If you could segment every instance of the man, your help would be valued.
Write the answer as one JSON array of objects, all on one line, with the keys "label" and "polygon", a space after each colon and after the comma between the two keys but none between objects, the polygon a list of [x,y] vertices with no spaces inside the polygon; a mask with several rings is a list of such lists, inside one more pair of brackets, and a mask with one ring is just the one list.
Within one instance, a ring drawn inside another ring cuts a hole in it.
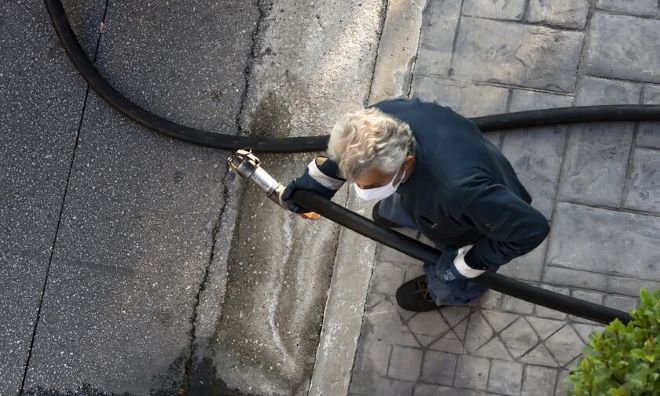
[{"label": "man", "polygon": [[424,275],[401,284],[396,293],[397,302],[404,309],[414,311],[428,311],[444,305],[463,305],[487,290],[472,280],[485,271],[496,272],[500,266],[531,251],[543,241],[549,232],[549,224],[542,214],[530,206],[531,198],[508,161],[494,145],[484,138],[474,123],[446,107],[414,99],[386,100],[364,109],[345,115],[333,128],[328,145],[328,157],[320,156],[311,161],[303,175],[291,181],[282,195],[290,210],[308,219],[318,219],[318,214],[307,211],[289,200],[295,189],[311,190],[330,199],[346,180],[352,182],[359,198],[378,201],[373,208],[372,217],[375,222],[387,228],[402,226],[419,230],[443,252],[438,261],[424,263]]}]

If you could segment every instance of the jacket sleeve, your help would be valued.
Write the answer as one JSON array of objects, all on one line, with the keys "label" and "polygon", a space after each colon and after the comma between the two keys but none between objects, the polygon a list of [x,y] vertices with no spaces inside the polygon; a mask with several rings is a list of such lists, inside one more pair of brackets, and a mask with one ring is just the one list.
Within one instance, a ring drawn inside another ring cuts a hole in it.
[{"label": "jacket sleeve", "polygon": [[343,185],[346,180],[339,175],[339,170],[337,164],[329,158],[324,156],[318,156],[308,164],[307,169],[308,174],[317,182],[326,188],[335,192]]},{"label": "jacket sleeve", "polygon": [[307,212],[308,210],[294,203],[291,198],[295,190],[306,190],[313,191],[322,196],[331,200],[339,188],[343,185],[346,180],[339,176],[339,171],[335,162],[324,156],[316,156],[308,165],[305,169],[303,174],[290,181],[282,193],[281,198],[282,202],[286,205],[289,210],[295,213]]},{"label": "jacket sleeve", "polygon": [[470,267],[478,269],[495,268],[531,251],[539,245],[547,236],[550,230],[548,222],[542,214],[520,198],[502,184],[491,184],[479,192],[464,209],[461,215],[462,220],[478,229],[483,235],[468,252],[465,257],[465,263]]}]

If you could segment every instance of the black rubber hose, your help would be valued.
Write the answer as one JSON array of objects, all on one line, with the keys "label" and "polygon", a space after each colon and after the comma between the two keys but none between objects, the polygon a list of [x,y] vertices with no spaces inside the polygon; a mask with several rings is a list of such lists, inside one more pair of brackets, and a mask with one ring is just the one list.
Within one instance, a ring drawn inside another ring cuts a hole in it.
[{"label": "black rubber hose", "polygon": [[[210,132],[178,124],[150,112],[135,104],[111,86],[87,57],[71,28],[60,0],[44,0],[53,25],[69,57],[91,88],[111,106],[135,122],[171,138],[203,146],[227,150],[250,148],[255,152],[266,152],[277,153],[325,151],[330,136],[276,138],[235,136]],[[472,119],[481,131],[530,127],[568,123],[619,121],[660,121],[660,105],[607,105],[603,106],[573,107],[519,112],[479,117]],[[309,191],[296,190],[291,197],[295,202],[343,226],[425,262],[435,262],[441,253],[435,249],[399,233],[381,227],[369,220]],[[491,289],[546,307],[605,324],[617,317],[626,324],[632,317],[624,312],[528,285],[494,273],[486,272],[479,276],[476,281]]]},{"label": "black rubber hose", "polygon": [[[227,150],[234,150],[244,148],[252,148],[253,152],[264,152],[277,153],[326,151],[329,135],[281,138],[236,136],[211,132],[189,127],[170,121],[144,109],[131,101],[111,86],[87,57],[71,28],[60,0],[44,0],[53,25],[64,48],[75,66],[93,90],[111,106],[132,120],[150,129],[169,137],[198,145]],[[606,105],[602,106],[571,107],[510,113],[471,118],[481,131],[487,131],[570,123],[619,121],[660,121],[660,105]]]},{"label": "black rubber hose", "polygon": [[[442,253],[437,249],[395,231],[381,227],[368,218],[359,215],[313,192],[304,190],[295,190],[292,195],[292,199],[298,204],[358,233],[424,262],[437,262]],[[548,290],[543,289],[491,272],[485,272],[472,280],[486,287],[532,303],[601,323],[608,324],[616,318],[626,324],[632,319],[628,313],[605,306],[578,299]]]}]

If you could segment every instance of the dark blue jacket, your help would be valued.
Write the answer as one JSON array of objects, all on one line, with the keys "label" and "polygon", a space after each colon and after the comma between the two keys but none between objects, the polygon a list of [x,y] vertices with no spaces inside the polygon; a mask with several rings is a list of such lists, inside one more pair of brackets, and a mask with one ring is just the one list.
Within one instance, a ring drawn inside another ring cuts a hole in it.
[{"label": "dark blue jacket", "polygon": [[[414,169],[409,179],[398,187],[403,207],[412,216],[420,231],[430,239],[444,244],[449,249],[456,249],[469,244],[475,244],[465,257],[466,263],[473,268],[493,269],[531,251],[543,241],[549,232],[549,224],[541,213],[529,205],[533,199],[520,182],[510,163],[493,144],[486,140],[473,122],[456,113],[451,108],[414,99],[400,99],[387,100],[372,105],[410,125],[416,140]],[[318,168],[334,178],[341,179],[336,173],[336,164],[328,160]]]},{"label": "dark blue jacket", "polygon": [[397,189],[404,207],[412,216],[420,231],[431,240],[444,243],[456,249],[469,244],[476,244],[466,255],[466,263],[475,268],[497,267],[534,249],[544,240],[549,231],[549,225],[544,216],[530,205],[532,198],[519,180],[510,163],[494,145],[484,138],[475,124],[447,107],[421,101],[415,98],[411,100],[399,99],[383,101],[373,106],[409,124],[417,141],[414,170],[410,178]]}]

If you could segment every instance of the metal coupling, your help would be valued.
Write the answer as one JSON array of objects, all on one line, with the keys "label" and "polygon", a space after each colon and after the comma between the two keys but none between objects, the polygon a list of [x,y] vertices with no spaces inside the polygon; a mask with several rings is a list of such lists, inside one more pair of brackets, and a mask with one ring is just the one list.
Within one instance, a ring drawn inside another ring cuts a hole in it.
[{"label": "metal coupling", "polygon": [[237,173],[245,179],[254,181],[260,188],[266,192],[266,196],[274,202],[286,209],[287,205],[282,201],[281,196],[286,187],[280,183],[271,176],[260,166],[261,162],[251,151],[251,148],[236,150],[227,160],[228,167]]}]

